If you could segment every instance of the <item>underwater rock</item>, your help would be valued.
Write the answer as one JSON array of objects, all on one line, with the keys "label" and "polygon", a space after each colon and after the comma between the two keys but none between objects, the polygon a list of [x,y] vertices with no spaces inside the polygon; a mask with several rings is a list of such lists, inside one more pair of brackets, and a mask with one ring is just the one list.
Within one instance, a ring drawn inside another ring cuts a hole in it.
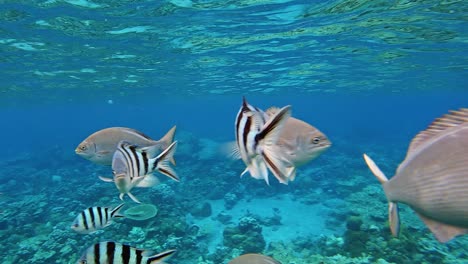
[{"label": "underwater rock", "polygon": [[190,211],[191,214],[196,217],[209,217],[212,213],[211,203],[205,202],[204,203],[195,205]]},{"label": "underwater rock", "polygon": [[227,224],[231,221],[232,217],[232,216],[228,214],[224,211],[221,211],[216,217],[216,219],[222,223],[223,224]]},{"label": "underwater rock", "polygon": [[363,221],[361,217],[357,216],[352,216],[348,217],[346,224],[347,229],[353,231],[359,231],[361,230],[361,226],[363,223]]},{"label": "underwater rock", "polygon": [[224,197],[224,205],[227,210],[228,208],[228,210],[233,208],[237,202],[238,201],[238,197],[233,193],[226,193]]},{"label": "underwater rock", "polygon": [[223,232],[223,242],[225,246],[232,248],[236,248],[242,251],[242,253],[258,252],[262,252],[266,245],[266,243],[262,234],[262,229],[257,219],[247,216],[240,219],[238,226],[232,227],[226,227]]},{"label": "underwater rock", "polygon": [[129,219],[141,221],[146,220],[153,217],[157,215],[158,211],[158,209],[155,205],[151,204],[142,204],[130,208],[124,211],[124,216]]}]

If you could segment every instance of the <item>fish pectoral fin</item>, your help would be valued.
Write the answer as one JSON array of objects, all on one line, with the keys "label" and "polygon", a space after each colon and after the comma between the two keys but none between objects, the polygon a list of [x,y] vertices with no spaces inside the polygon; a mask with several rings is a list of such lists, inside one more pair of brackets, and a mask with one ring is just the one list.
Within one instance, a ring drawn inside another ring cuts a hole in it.
[{"label": "fish pectoral fin", "polygon": [[364,159],[366,163],[371,171],[377,178],[382,184],[383,184],[388,181],[387,177],[384,174],[370,157],[365,154],[363,154]]},{"label": "fish pectoral fin", "polygon": [[454,226],[439,222],[435,220],[429,218],[419,213],[416,214],[422,219],[425,224],[431,231],[439,242],[445,243],[449,241],[455,237],[456,236],[466,234],[468,233],[468,229]]},{"label": "fish pectoral fin", "polygon": [[100,157],[110,154],[110,151],[98,151],[97,153],[96,151],[96,156]]},{"label": "fish pectoral fin", "polygon": [[281,155],[281,151],[276,145],[264,146],[263,158],[268,168],[278,180],[279,182],[284,184],[288,184],[288,176],[286,176],[290,174],[290,170],[288,173],[288,166],[289,168],[288,162],[283,159]]},{"label": "fish pectoral fin", "polygon": [[134,195],[129,192],[127,194],[133,201],[137,203],[141,203]]},{"label": "fish pectoral fin", "polygon": [[104,176],[99,176],[99,180],[100,179],[105,182],[113,182],[115,181],[111,178],[103,177]]},{"label": "fish pectoral fin", "polygon": [[399,233],[400,229],[400,222],[399,215],[399,211],[397,203],[391,202],[389,202],[388,213],[389,211],[389,223],[391,231],[393,236],[397,237]]},{"label": "fish pectoral fin", "polygon": [[152,187],[160,183],[158,178],[155,176],[151,174],[146,175],[141,177],[138,177],[139,180],[137,184],[136,183],[136,187],[144,187],[144,188],[148,187]]}]

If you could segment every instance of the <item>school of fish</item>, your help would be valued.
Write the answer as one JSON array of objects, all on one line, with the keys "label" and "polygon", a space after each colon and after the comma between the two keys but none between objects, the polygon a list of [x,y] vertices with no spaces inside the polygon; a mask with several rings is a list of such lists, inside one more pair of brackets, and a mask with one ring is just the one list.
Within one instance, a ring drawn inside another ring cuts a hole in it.
[{"label": "school of fish", "polygon": [[[409,205],[420,217],[439,241],[446,242],[459,235],[468,234],[468,108],[462,108],[435,120],[428,128],[417,135],[410,144],[406,158],[399,166],[395,175],[389,180],[368,155],[364,154],[364,158],[371,171],[382,184],[389,203],[389,220],[393,235],[398,235],[400,223],[397,202]],[[249,173],[253,178],[263,180],[269,185],[269,172],[283,185],[295,180],[298,167],[305,165],[329,149],[332,144],[326,135],[315,127],[299,119],[292,117],[291,106],[271,107],[265,111],[248,103],[244,96],[234,123],[236,141],[226,144],[227,156],[236,159],[241,159],[246,167],[240,176]],[[80,143],[75,150],[76,154],[98,165],[112,166],[113,178],[98,176],[102,181],[115,183],[121,201],[127,194],[134,202],[141,203],[130,191],[137,187],[151,187],[157,185],[160,180],[153,174],[157,172],[177,182],[181,180],[172,166],[176,165],[174,156],[178,142],[174,140],[176,127],[174,126],[159,140],[154,140],[137,130],[123,127],[106,128],[93,133]],[[112,241],[105,241],[89,246],[77,263],[93,263],[97,264],[118,263],[162,263],[175,253],[173,249],[154,255],[148,251]],[[119,212],[125,204],[121,204],[113,208],[96,206],[87,208],[77,215],[70,228],[81,234],[90,234],[109,226],[115,218],[124,218]],[[231,260],[228,264],[281,264],[277,260],[258,254],[245,254]]]}]

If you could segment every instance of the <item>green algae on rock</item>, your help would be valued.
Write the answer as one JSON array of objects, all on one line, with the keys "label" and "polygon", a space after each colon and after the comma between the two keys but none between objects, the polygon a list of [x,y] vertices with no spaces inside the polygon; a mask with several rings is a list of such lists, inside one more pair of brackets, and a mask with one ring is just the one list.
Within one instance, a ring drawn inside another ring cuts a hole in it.
[{"label": "green algae on rock", "polygon": [[158,211],[158,209],[155,205],[151,204],[142,204],[130,208],[125,211],[124,214],[125,217],[134,220],[143,221],[141,220],[146,220],[153,217],[157,215]]}]

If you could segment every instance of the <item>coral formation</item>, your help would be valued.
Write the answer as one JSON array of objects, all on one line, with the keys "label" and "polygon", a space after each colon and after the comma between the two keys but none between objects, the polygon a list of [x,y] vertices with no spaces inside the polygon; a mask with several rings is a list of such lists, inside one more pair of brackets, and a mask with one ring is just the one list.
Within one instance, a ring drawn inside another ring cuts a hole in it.
[{"label": "coral formation", "polygon": [[125,210],[123,214],[126,218],[134,220],[138,220],[140,221],[149,219],[157,215],[158,211],[158,209],[155,205],[151,204],[139,204],[141,205],[134,206]]}]

